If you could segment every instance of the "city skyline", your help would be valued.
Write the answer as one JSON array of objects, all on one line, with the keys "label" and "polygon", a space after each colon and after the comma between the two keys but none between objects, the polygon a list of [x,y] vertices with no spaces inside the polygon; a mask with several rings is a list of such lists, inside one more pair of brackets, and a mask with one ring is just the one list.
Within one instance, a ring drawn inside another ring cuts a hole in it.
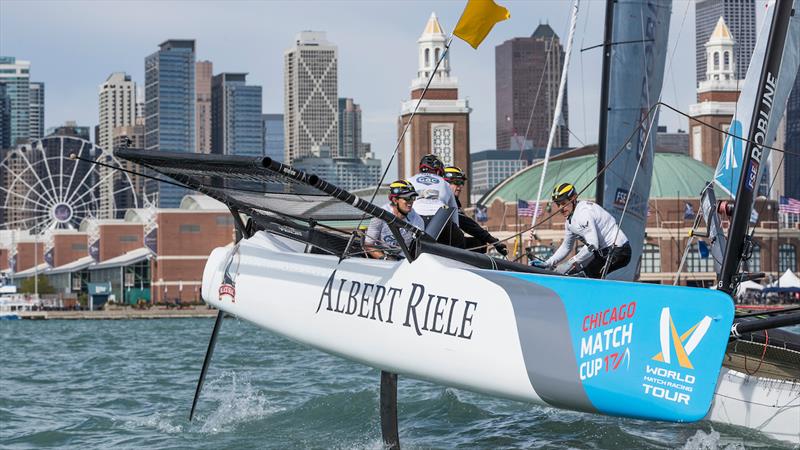
[{"label": "city skyline", "polygon": [[[416,40],[431,12],[436,12],[448,34],[463,10],[463,2],[428,2],[424,4],[389,2],[378,5],[350,1],[331,5],[325,2],[271,3],[230,2],[196,4],[190,11],[180,7],[185,3],[163,2],[143,9],[135,3],[73,2],[38,2],[35,6],[50,5],[42,19],[44,39],[23,40],[22,18],[31,15],[33,6],[17,0],[3,0],[0,4],[0,52],[32,61],[32,77],[48,84],[46,127],[72,120],[91,126],[97,121],[96,86],[115,70],[130,73],[138,84],[145,81],[141,61],[163,40],[185,38],[197,41],[197,60],[214,60],[215,72],[246,71],[252,83],[263,86],[263,113],[281,113],[284,101],[282,56],[298,32],[311,29],[325,31],[339,49],[339,96],[357,98],[364,112],[364,141],[371,142],[377,157],[388,161],[396,141],[396,122],[401,103],[408,98],[408,80],[414,74]],[[472,152],[495,147],[494,47],[513,37],[529,36],[540,23],[549,23],[558,35],[566,37],[569,7],[561,1],[524,2],[508,0],[501,3],[509,9],[513,18],[498,25],[476,52],[458,38],[453,41],[451,56],[454,70],[459,74],[462,95],[469,100],[472,111],[470,140]],[[596,69],[600,64],[600,50],[579,51],[602,41],[602,2],[584,2],[581,6],[569,76],[572,146],[596,141],[600,80]],[[685,111],[694,100],[694,55],[694,6],[692,2],[676,1],[673,5],[668,58],[668,71],[663,88],[663,100]],[[662,113],[660,121],[671,129],[687,128],[686,120],[672,113]],[[118,33],[117,21],[148,20],[148,27],[131,27],[128,33]],[[57,42],[81,52],[81,64],[72,63],[75,53],[57,52],[46,42]],[[187,19],[176,23],[167,19],[179,11]],[[264,17],[299,18],[270,21],[270,27],[263,27]],[[197,26],[214,20],[215,27]],[[763,1],[757,2],[757,10],[760,15]],[[69,31],[78,28],[86,31],[80,34]]]}]

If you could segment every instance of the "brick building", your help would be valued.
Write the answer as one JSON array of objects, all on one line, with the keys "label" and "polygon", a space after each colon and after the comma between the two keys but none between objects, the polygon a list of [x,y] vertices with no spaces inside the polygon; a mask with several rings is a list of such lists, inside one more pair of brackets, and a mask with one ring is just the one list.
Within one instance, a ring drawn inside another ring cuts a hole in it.
[{"label": "brick building", "polygon": [[[640,281],[669,284],[674,281],[687,244],[688,232],[694,223],[694,214],[699,212],[699,195],[706,181],[713,179],[713,169],[683,154],[657,152],[655,156],[643,255],[640,263]],[[777,277],[788,269],[797,271],[798,248],[800,244],[800,229],[797,225],[789,226],[783,220],[779,231],[777,220],[777,206],[775,201],[759,198],[755,207],[759,217],[754,236],[756,245],[749,263],[749,270],[755,272],[764,271],[770,276]],[[531,217],[517,217],[516,199],[534,200],[542,170],[542,164],[538,163],[524,169],[498,185],[482,197],[478,203],[487,206],[489,220],[485,225],[498,238],[506,238],[530,227]],[[546,192],[561,182],[572,182],[581,192],[580,199],[593,200],[595,192],[594,178],[596,171],[596,146],[588,146],[551,158],[545,181]],[[525,233],[523,247],[530,247],[539,258],[547,258],[564,238],[564,218],[550,206],[544,206],[544,214],[537,220],[536,239],[530,241],[529,233]],[[710,286],[716,278],[712,257],[702,258],[696,241],[688,250],[686,261],[679,280],[680,284],[695,286]],[[728,198],[721,190],[715,189],[718,199]],[[557,213],[549,220],[545,219],[553,212]],[[514,240],[509,240],[509,248],[513,248]],[[723,219],[723,226],[727,228],[728,222]]]}]

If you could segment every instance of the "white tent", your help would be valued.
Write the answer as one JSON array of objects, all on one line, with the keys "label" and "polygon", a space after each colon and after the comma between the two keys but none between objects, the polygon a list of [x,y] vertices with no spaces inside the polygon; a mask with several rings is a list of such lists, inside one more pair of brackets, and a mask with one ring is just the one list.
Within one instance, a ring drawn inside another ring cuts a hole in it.
[{"label": "white tent", "polygon": [[741,296],[745,294],[746,291],[751,290],[755,290],[760,291],[764,289],[764,286],[760,285],[760,284],[753,281],[748,280],[739,284],[736,293],[737,296]]},{"label": "white tent", "polygon": [[792,287],[796,288],[800,288],[800,277],[794,274],[791,270],[787,270],[779,279],[779,286],[782,288],[788,288]]}]

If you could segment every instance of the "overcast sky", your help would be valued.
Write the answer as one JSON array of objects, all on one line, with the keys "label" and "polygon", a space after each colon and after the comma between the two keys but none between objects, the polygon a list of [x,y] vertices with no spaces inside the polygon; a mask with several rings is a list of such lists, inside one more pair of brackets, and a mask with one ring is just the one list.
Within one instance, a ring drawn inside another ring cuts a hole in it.
[{"label": "overcast sky", "polygon": [[[451,32],[467,1],[206,1],[86,1],[0,0],[0,54],[32,61],[31,79],[46,83],[46,128],[71,120],[93,127],[98,121],[98,86],[115,70],[130,73],[138,84],[143,84],[145,56],[157,50],[160,42],[170,38],[196,39],[197,60],[211,60],[215,72],[249,72],[248,83],[262,85],[264,113],[283,113],[283,54],[300,30],[327,31],[328,39],[339,47],[339,97],[352,97],[362,108],[364,139],[385,162],[397,140],[396,122],[401,102],[409,97],[410,82],[416,75],[417,41],[431,12],[436,12],[445,31]],[[512,37],[529,36],[540,23],[548,23],[566,43],[570,2],[496,0],[509,9],[512,18],[497,25],[477,51],[456,38],[451,50],[451,74],[458,78],[460,96],[471,102],[471,151],[495,148],[494,47]],[[604,0],[582,0],[569,75],[569,125],[574,134],[571,145],[596,142],[600,86],[600,49],[579,51],[602,41]],[[685,111],[695,98],[694,5],[692,1],[674,0],[662,100]],[[671,129],[687,127],[686,120],[665,111],[659,120]]]}]

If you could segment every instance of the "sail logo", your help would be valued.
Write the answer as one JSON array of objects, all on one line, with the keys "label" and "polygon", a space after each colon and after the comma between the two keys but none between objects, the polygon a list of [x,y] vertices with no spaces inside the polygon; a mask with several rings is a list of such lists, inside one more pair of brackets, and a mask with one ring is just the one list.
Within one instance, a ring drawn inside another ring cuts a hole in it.
[{"label": "sail logo", "polygon": [[708,315],[679,336],[675,325],[670,313],[669,306],[662,309],[660,320],[660,337],[661,351],[651,359],[669,364],[672,364],[672,353],[670,343],[674,346],[675,354],[678,362],[681,367],[689,369],[694,369],[689,357],[701,341],[709,329],[711,323],[711,319]]},{"label": "sail logo", "polygon": [[716,177],[722,186],[731,191],[735,190],[739,172],[740,160],[743,155],[742,136],[742,123],[738,120],[734,118],[729,129],[730,134],[726,137],[718,167]]}]

